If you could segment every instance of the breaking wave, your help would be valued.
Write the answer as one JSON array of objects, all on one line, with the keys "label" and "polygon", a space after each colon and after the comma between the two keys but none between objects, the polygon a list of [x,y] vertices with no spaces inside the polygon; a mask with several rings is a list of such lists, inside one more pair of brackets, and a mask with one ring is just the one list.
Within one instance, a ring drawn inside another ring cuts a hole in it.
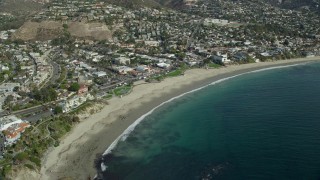
[{"label": "breaking wave", "polygon": [[[132,124],[119,136],[113,142],[107,149],[103,154],[103,156],[104,156],[111,153],[114,148],[116,147],[120,140],[121,141],[125,141],[130,134],[130,133],[134,131],[135,127],[141,122],[149,115],[153,113],[156,109],[162,106],[187,94],[189,94],[200,90],[209,86],[214,85],[233,78],[243,75],[253,73],[265,71],[269,70],[285,68],[294,66],[298,66],[308,64],[306,63],[298,63],[296,64],[288,65],[269,67],[265,68],[242,73],[228,77],[217,80],[209,84],[184,93],[180,95],[174,97],[168,100],[163,102],[159,105],[154,108],[139,118]],[[105,164],[102,165],[100,165],[105,167]]]}]

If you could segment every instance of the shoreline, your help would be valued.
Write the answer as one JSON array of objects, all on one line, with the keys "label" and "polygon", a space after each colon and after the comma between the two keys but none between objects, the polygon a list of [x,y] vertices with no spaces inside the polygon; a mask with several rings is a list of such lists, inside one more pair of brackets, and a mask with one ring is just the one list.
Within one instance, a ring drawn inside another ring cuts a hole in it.
[{"label": "shoreline", "polygon": [[108,101],[110,105],[107,105],[99,112],[90,116],[73,127],[71,131],[62,139],[59,146],[55,148],[50,148],[46,154],[42,161],[42,167],[38,179],[58,179],[64,177],[71,177],[77,179],[84,179],[93,178],[96,174],[94,167],[94,160],[109,149],[111,144],[115,142],[123,133],[127,129],[141,117],[156,107],[178,96],[210,84],[221,79],[272,67],[285,66],[310,62],[315,61],[319,61],[320,57],[314,57],[310,58],[305,58],[285,60],[238,65],[232,65],[216,69],[195,69],[187,70],[183,76],[168,78],[159,83],[146,83],[142,81],[135,82],[133,90],[130,94],[121,98],[115,97]]},{"label": "shoreline", "polygon": [[107,150],[102,154],[104,156],[112,153],[113,149],[116,147],[120,140],[121,141],[125,141],[128,136],[134,131],[135,127],[141,123],[144,119],[146,117],[153,113],[154,111],[164,105],[182,97],[183,96],[197,91],[212,85],[218,84],[218,83],[244,75],[259,72],[271,70],[284,68],[302,65],[304,63],[296,63],[298,64],[286,65],[280,65],[278,66],[254,70],[234,75],[226,77],[219,79],[201,87],[196,88],[187,92],[185,92],[179,95],[165,101],[155,107],[146,113],[144,114],[131,124],[123,133],[119,135],[117,139],[116,139],[109,145]]}]

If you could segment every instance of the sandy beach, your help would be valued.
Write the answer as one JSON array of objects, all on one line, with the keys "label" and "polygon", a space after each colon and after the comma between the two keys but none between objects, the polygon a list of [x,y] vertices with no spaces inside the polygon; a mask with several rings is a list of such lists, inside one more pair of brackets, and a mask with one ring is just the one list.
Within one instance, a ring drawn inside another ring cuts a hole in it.
[{"label": "sandy beach", "polygon": [[[96,173],[94,167],[94,161],[97,155],[101,155],[116,138],[132,123],[141,116],[163,102],[181,94],[200,87],[220,79],[238,74],[268,67],[294,64],[317,60],[320,60],[320,57],[278,61],[272,62],[267,62],[239,65],[232,65],[216,69],[192,69],[185,72],[184,76],[175,77],[166,79],[160,83],[147,83],[143,81],[135,82],[133,90],[130,94],[119,98],[115,97],[109,100],[109,104],[104,107],[101,111],[84,119],[72,129],[72,131],[65,136],[58,147],[49,149],[42,161],[42,166],[40,174],[36,178],[33,174],[33,179],[59,179],[64,177],[68,177],[74,179],[86,179],[94,177]],[[23,177],[18,177],[21,179],[28,179]]]}]

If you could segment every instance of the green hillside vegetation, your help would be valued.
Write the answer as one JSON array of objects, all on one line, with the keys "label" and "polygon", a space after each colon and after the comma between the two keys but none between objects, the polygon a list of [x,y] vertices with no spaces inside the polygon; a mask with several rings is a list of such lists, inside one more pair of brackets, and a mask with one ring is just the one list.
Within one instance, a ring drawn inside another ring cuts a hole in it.
[{"label": "green hillside vegetation", "polygon": [[47,119],[42,120],[35,124],[31,127],[26,129],[21,138],[17,143],[9,147],[8,148],[8,153],[5,154],[3,159],[0,160],[0,167],[2,167],[0,170],[0,179],[4,179],[11,169],[13,165],[24,166],[30,169],[40,169],[41,165],[41,158],[48,148],[54,146],[58,146],[60,141],[61,137],[71,130],[71,128],[74,124],[79,122],[79,117],[71,115],[61,115],[53,118]]}]

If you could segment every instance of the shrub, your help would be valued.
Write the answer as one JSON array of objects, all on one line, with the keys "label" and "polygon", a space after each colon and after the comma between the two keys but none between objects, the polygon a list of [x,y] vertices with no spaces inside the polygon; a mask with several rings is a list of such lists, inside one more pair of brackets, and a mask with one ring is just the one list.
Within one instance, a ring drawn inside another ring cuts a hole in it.
[{"label": "shrub", "polygon": [[34,163],[39,167],[41,166],[41,160],[38,158],[31,156],[30,159],[30,161]]},{"label": "shrub", "polygon": [[24,166],[32,170],[36,169],[30,164],[24,164]]}]

